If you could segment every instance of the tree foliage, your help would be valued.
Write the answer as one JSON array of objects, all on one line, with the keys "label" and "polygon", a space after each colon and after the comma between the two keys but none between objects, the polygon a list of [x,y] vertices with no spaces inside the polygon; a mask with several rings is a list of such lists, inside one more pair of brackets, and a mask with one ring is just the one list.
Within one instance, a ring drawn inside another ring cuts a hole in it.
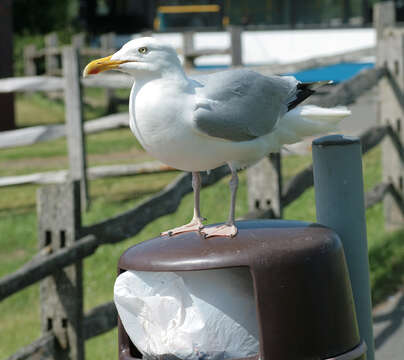
[{"label": "tree foliage", "polygon": [[23,33],[36,34],[43,34],[52,31],[62,29],[72,24],[71,5],[76,0],[64,0],[60,1],[52,0],[13,0],[13,24],[14,32],[21,34]]}]

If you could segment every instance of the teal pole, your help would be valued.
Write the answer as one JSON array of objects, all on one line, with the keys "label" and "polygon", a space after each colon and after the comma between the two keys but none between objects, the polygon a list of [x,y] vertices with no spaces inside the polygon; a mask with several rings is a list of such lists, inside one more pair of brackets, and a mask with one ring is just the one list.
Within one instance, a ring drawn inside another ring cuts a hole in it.
[{"label": "teal pole", "polygon": [[367,344],[367,360],[374,360],[374,346],[372,322],[368,255],[362,169],[361,147],[359,138],[340,135],[329,135],[313,141],[313,168],[316,204],[317,222],[333,229],[339,234],[343,244],[351,281],[359,329],[361,337]]}]

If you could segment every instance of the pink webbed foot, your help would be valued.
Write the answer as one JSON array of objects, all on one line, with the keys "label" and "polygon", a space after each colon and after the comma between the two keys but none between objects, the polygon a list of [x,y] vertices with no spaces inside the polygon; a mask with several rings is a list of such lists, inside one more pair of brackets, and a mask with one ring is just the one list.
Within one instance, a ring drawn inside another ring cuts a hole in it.
[{"label": "pink webbed foot", "polygon": [[191,222],[182,226],[178,227],[162,232],[161,235],[164,236],[166,235],[171,236],[182,233],[191,232],[195,231],[200,232],[204,227],[202,221],[207,220],[203,218],[195,218],[191,220]]},{"label": "pink webbed foot", "polygon": [[205,228],[201,229],[201,233],[205,238],[214,237],[231,237],[231,238],[236,236],[238,231],[237,227],[233,224],[224,224],[220,225],[212,226]]}]

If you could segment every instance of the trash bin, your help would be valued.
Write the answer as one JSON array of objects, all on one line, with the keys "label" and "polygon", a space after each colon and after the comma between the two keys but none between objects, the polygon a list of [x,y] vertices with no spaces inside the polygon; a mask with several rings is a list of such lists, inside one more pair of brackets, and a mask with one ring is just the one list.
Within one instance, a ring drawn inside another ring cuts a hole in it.
[{"label": "trash bin", "polygon": [[[125,251],[118,262],[118,275],[128,270],[152,272],[174,272],[237,268],[247,268],[251,275],[258,327],[259,352],[249,359],[275,360],[366,360],[366,346],[359,336],[350,282],[342,246],[337,234],[330,229],[317,224],[293,221],[270,220],[237,221],[239,232],[235,238],[211,238],[207,239],[195,232],[186,233],[171,237],[160,236],[134,246]],[[119,318],[118,321],[119,360],[128,360],[142,357],[141,353],[131,341]]]}]

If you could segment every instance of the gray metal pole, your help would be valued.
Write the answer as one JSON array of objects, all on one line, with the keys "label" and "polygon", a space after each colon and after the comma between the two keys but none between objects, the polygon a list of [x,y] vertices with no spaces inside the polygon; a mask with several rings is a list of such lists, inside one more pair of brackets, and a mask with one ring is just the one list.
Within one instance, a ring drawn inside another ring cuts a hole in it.
[{"label": "gray metal pole", "polygon": [[359,139],[355,137],[348,137],[341,135],[330,135],[313,141],[313,167],[315,191],[317,218],[317,222],[333,229],[340,235],[343,244],[351,280],[359,328],[360,334],[368,346],[367,360],[374,360],[374,346],[372,322],[368,255],[366,229],[362,169],[361,148]]}]

